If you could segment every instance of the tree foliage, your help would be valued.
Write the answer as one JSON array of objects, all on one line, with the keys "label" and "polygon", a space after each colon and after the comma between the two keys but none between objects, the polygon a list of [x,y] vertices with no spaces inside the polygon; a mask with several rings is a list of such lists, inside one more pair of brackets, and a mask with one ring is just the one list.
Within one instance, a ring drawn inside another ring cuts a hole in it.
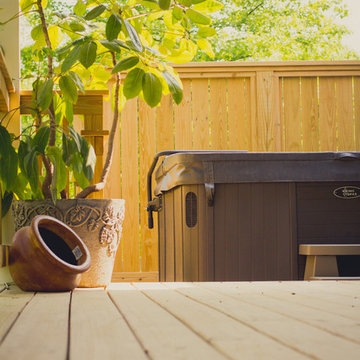
[{"label": "tree foliage", "polygon": [[214,56],[204,51],[199,51],[196,58],[197,61],[212,60],[340,60],[356,58],[356,54],[342,44],[342,38],[350,32],[338,21],[349,15],[346,7],[341,0],[220,0],[224,5],[223,9],[212,15],[213,26],[217,31],[217,35],[211,38],[210,42],[213,48]]}]

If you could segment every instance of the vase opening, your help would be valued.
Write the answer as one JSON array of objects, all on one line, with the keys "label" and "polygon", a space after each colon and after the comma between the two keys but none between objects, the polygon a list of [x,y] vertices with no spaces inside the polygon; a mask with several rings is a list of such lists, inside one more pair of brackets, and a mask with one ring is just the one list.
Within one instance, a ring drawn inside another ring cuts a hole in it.
[{"label": "vase opening", "polygon": [[43,241],[52,252],[58,257],[62,260],[72,265],[78,265],[76,258],[68,244],[58,235],[52,231],[44,227],[39,227],[39,232]]},{"label": "vase opening", "polygon": [[76,267],[78,270],[90,266],[90,255],[86,246],[78,235],[69,227],[64,223],[52,217],[40,215],[34,218],[31,224],[33,231],[39,242],[50,257],[62,261],[65,266]]}]

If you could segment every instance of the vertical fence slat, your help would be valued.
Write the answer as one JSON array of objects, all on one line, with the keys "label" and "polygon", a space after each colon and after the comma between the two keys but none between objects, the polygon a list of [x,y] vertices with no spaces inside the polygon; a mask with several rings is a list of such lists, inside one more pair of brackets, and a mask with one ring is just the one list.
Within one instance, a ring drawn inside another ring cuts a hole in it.
[{"label": "vertical fence slat", "polygon": [[293,152],[296,151],[301,151],[302,148],[301,143],[301,128],[300,105],[300,78],[292,78],[284,79],[283,86],[284,108],[285,141],[285,151]]},{"label": "vertical fence slat", "polygon": [[337,115],[338,146],[338,150],[355,150],[355,136],[354,129],[353,112],[352,81],[352,77],[336,77],[336,93]]},{"label": "vertical fence slat", "polygon": [[[193,101],[192,102],[193,112],[192,116],[193,122],[193,149],[198,150],[209,150],[209,104],[208,83],[208,79],[194,79],[192,82],[192,90],[193,96],[192,97]],[[196,98],[194,95],[196,93]]]},{"label": "vertical fence slat", "polygon": [[158,152],[166,150],[172,150],[174,147],[174,133],[173,110],[173,103],[171,95],[166,95],[168,96],[163,97],[160,106],[156,110],[157,114],[156,139],[156,151]]},{"label": "vertical fence slat", "polygon": [[320,77],[319,82],[319,108],[320,130],[320,151],[336,151],[336,113],[335,90],[335,78],[323,77],[325,78]]},{"label": "vertical fence slat", "polygon": [[355,142],[356,150],[360,152],[360,77],[354,77],[354,108],[355,112],[354,116],[355,120]]},{"label": "vertical fence slat", "polygon": [[[114,139],[114,150],[112,164],[109,172],[108,179],[111,181],[107,181],[104,190],[104,198],[113,198],[118,199],[122,198],[122,194],[121,189],[122,189],[121,176],[121,144],[120,131],[122,127],[121,125],[121,121],[119,118],[116,133]],[[113,117],[113,110],[110,102],[105,100],[103,102],[103,115],[104,129],[111,129]],[[107,152],[108,144],[108,135],[105,139],[104,144],[105,153]],[[112,86],[110,84],[110,96],[112,95],[111,91]]]},{"label": "vertical fence slat", "polygon": [[314,77],[310,78],[301,78],[301,94],[302,112],[301,112],[303,131],[303,151],[310,152],[319,151],[319,116],[318,101],[317,82],[317,78]]},{"label": "vertical fence slat", "polygon": [[255,126],[255,132],[252,133],[252,142],[254,145],[253,151],[276,151],[275,123],[274,114],[274,75],[272,71],[258,71],[256,78],[257,106],[257,120]]},{"label": "vertical fence slat", "polygon": [[[125,200],[125,218],[124,222],[120,248],[123,252],[119,250],[116,258],[114,271],[118,272],[127,271],[139,271],[140,267],[139,258],[140,254],[139,249],[139,201],[138,168],[138,133],[137,110],[137,100],[133,99],[127,102],[121,114],[121,144],[122,166],[122,196]],[[121,260],[124,259],[124,264]]]},{"label": "vertical fence slat", "polygon": [[216,150],[227,150],[227,104],[226,93],[227,95],[226,86],[226,79],[210,79],[210,113],[211,135],[211,149]]},{"label": "vertical fence slat", "polygon": [[188,150],[192,149],[192,130],[191,107],[191,79],[185,79],[182,81],[183,85],[183,98],[182,102],[178,105],[174,105],[175,136],[175,148],[178,150]]},{"label": "vertical fence slat", "polygon": [[245,82],[245,78],[239,78],[235,79],[228,79],[228,128],[229,126],[228,137],[229,144],[228,146],[230,150],[248,150],[249,148],[248,143],[249,139],[248,124],[248,118],[246,110],[246,105]]},{"label": "vertical fence slat", "polygon": [[141,100],[139,100],[139,142],[140,174],[140,211],[141,233],[141,271],[150,271],[157,270],[158,266],[158,248],[157,225],[156,216],[154,219],[154,229],[150,230],[147,225],[148,218],[146,209],[147,205],[147,174],[156,152],[156,109],[152,109]]}]

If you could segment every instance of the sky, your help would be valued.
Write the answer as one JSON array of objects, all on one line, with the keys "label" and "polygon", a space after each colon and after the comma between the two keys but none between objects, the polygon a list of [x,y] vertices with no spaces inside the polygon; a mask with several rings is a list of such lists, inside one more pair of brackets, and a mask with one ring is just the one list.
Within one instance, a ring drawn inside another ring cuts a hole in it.
[{"label": "sky", "polygon": [[345,19],[344,23],[347,27],[347,28],[353,32],[350,36],[344,38],[344,43],[354,50],[360,55],[360,0],[343,0],[344,4],[346,4],[349,10],[349,16]]}]

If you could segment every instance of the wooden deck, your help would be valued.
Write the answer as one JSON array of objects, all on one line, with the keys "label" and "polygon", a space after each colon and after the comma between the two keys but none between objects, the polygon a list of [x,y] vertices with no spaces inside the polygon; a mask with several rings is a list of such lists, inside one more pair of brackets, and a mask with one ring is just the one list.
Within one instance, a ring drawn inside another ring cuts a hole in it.
[{"label": "wooden deck", "polygon": [[71,293],[23,293],[13,286],[0,293],[0,359],[103,359],[293,359],[360,359],[360,281],[319,281],[313,282],[194,283],[124,283],[112,284],[108,289],[76,290]]}]

